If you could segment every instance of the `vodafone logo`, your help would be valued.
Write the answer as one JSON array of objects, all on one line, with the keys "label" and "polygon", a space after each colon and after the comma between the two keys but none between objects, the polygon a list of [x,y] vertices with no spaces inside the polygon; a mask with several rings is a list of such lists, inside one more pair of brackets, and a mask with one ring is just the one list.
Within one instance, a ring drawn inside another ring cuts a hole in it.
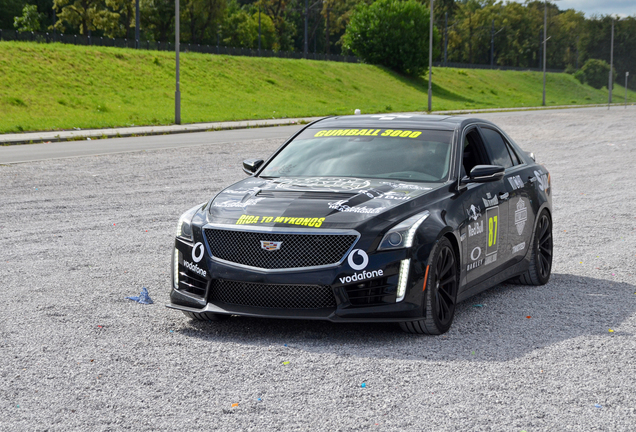
[{"label": "vodafone logo", "polygon": [[[349,266],[354,270],[358,271],[363,269],[367,266],[369,261],[368,256],[363,250],[359,249],[355,249],[349,254],[348,261]],[[355,256],[358,255],[358,257]]]},{"label": "vodafone logo", "polygon": [[204,253],[204,248],[203,243],[199,242],[194,245],[194,246],[192,250],[192,260],[196,263],[200,262],[203,257]]}]

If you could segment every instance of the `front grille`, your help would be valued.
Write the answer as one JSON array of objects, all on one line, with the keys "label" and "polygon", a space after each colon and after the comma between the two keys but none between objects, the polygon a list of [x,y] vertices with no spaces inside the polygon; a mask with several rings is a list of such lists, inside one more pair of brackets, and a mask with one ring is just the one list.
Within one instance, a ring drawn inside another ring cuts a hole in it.
[{"label": "front grille", "polygon": [[374,306],[388,304],[394,304],[396,297],[395,286],[388,284],[388,278],[384,277],[357,284],[349,285],[344,287],[352,307],[357,307]]},{"label": "front grille", "polygon": [[179,264],[179,289],[201,297],[205,296],[207,285],[207,280],[198,275],[184,267],[183,264]]},{"label": "front grille", "polygon": [[306,309],[336,308],[334,293],[329,286],[309,285],[285,285],[265,284],[220,280],[216,280],[211,285],[209,301],[236,305],[269,308]]},{"label": "front grille", "polygon": [[[284,234],[260,232],[227,230],[212,228],[205,231],[212,256],[227,261],[252,267],[267,269],[278,269],[312,267],[339,263],[357,239],[357,235],[321,234]],[[260,241],[282,242],[280,250],[270,251],[262,249]]]}]

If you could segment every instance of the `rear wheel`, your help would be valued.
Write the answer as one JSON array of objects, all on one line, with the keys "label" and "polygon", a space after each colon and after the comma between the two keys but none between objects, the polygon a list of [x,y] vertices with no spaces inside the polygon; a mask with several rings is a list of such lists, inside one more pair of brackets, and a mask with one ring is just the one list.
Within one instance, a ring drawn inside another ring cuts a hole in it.
[{"label": "rear wheel", "polygon": [[192,319],[200,321],[221,321],[226,319],[230,316],[226,315],[216,314],[208,312],[194,313],[195,312],[182,311],[186,316]]},{"label": "rear wheel", "polygon": [[428,268],[428,274],[423,295],[423,312],[424,318],[416,321],[400,323],[400,327],[408,333],[419,334],[438,335],[448,331],[453,321],[458,287],[458,263],[450,241],[443,237],[436,245],[431,253],[432,258]]},{"label": "rear wheel", "polygon": [[551,274],[553,250],[552,225],[551,218],[545,209],[540,215],[533,241],[530,264],[528,270],[523,274],[518,277],[517,282],[528,285],[543,285],[548,282]]}]

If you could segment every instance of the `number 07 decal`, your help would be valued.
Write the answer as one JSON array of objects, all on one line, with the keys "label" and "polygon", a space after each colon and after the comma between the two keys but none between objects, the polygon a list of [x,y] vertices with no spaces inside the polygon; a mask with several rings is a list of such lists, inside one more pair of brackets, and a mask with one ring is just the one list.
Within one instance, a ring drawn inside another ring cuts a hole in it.
[{"label": "number 07 decal", "polygon": [[498,206],[496,207],[492,207],[487,209],[486,214],[488,225],[488,241],[486,251],[486,255],[490,255],[497,252],[498,247],[497,243],[498,237],[498,222],[499,210]]}]

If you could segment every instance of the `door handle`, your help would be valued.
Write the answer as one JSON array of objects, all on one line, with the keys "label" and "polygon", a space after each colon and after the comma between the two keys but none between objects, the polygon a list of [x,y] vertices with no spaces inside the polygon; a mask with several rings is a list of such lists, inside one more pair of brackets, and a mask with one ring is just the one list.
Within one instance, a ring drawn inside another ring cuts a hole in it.
[{"label": "door handle", "polygon": [[499,199],[502,200],[507,200],[509,197],[509,193],[507,192],[505,193],[500,193],[499,195]]}]

